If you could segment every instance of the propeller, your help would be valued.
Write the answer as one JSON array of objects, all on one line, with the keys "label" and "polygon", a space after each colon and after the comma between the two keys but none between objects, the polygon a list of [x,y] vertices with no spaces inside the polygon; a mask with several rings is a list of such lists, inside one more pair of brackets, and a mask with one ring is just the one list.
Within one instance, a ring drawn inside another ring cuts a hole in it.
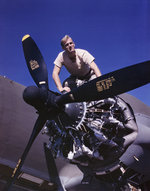
[{"label": "propeller", "polygon": [[150,61],[145,61],[147,62],[141,62],[141,63],[130,66],[108,73],[88,82],[77,88],[71,89],[73,90],[56,98],[56,102],[58,105],[63,104],[75,102],[85,102],[103,99],[121,94],[129,91],[144,85],[150,82]]},{"label": "propeller", "polygon": [[86,83],[80,87],[72,89],[69,93],[64,94],[60,95],[49,90],[48,83],[48,75],[47,68],[41,53],[34,41],[29,35],[25,35],[22,40],[23,50],[24,50],[24,54],[29,71],[33,79],[37,86],[29,87],[26,88],[23,95],[25,101],[36,108],[39,112],[39,116],[36,122],[32,132],[31,136],[27,145],[13,173],[12,178],[8,185],[7,190],[10,190],[11,186],[14,182],[18,176],[21,168],[30,149],[35,139],[41,130],[47,119],[54,118],[61,110],[61,106],[67,103],[80,102],[85,102],[103,99],[123,93],[134,89],[144,85],[150,82],[150,61],[143,62],[138,64],[134,65],[106,74]]},{"label": "propeller", "polygon": [[[48,111],[47,109],[46,111],[44,106],[47,99],[48,90],[48,75],[47,68],[42,55],[36,44],[30,36],[31,35],[25,35],[22,40],[22,42],[24,54],[29,71],[38,88],[34,86],[32,87],[28,87],[24,90],[23,95],[24,100],[28,103],[34,106],[39,111],[39,115],[36,121],[31,135],[27,145],[13,172],[12,176],[5,189],[5,190],[10,191],[13,184],[18,176],[29,151],[35,139],[36,138],[43,127],[47,119],[49,119],[48,115]],[[61,187],[60,183],[59,182],[59,187]],[[39,100],[40,104],[37,104]]]}]

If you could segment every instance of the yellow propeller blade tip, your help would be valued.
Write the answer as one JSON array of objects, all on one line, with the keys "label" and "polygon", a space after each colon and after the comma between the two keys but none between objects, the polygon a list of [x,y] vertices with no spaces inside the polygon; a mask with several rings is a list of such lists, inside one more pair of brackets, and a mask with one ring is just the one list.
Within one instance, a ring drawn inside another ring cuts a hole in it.
[{"label": "yellow propeller blade tip", "polygon": [[28,34],[24,36],[23,35],[22,41],[23,41],[31,36]]}]

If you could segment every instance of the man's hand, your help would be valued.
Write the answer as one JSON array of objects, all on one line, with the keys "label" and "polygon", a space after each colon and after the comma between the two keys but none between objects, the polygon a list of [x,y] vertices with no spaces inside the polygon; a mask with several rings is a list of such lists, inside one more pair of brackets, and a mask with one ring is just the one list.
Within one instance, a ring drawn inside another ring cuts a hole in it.
[{"label": "man's hand", "polygon": [[68,87],[64,87],[60,89],[60,92],[70,92],[72,90]]}]

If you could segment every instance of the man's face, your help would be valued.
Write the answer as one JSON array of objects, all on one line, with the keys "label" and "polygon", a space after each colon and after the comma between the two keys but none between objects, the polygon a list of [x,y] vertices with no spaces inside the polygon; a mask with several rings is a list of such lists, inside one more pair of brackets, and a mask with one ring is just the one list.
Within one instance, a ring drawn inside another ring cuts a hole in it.
[{"label": "man's face", "polygon": [[64,46],[64,50],[68,53],[76,52],[75,51],[75,45],[72,39],[71,38],[67,38],[69,39],[65,42]]}]

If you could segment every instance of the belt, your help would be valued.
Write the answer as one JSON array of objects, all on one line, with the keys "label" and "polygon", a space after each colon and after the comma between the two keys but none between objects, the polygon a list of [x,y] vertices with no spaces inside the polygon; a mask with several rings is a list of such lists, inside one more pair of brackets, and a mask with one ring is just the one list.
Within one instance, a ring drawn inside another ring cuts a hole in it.
[{"label": "belt", "polygon": [[93,70],[90,69],[87,74],[83,75],[85,76],[77,77],[77,78],[81,80],[89,80],[92,75],[94,74]]}]

